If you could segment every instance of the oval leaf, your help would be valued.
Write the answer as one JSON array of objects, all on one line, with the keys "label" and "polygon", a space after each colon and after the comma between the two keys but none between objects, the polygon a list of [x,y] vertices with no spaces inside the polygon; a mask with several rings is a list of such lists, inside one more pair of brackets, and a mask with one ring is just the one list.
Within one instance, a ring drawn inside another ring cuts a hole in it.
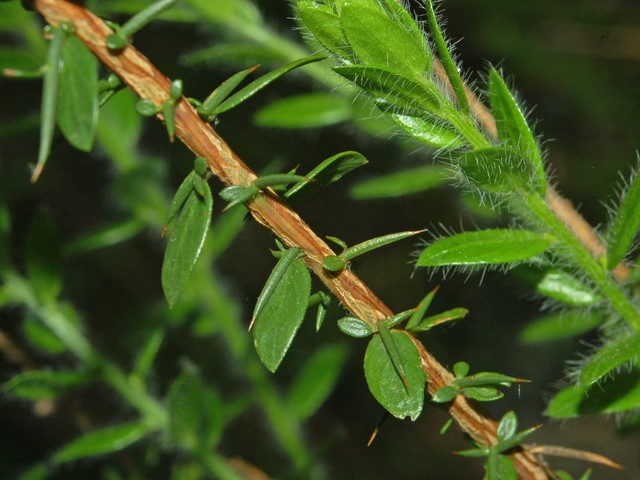
[{"label": "oval leaf", "polygon": [[426,376],[422,366],[418,350],[407,334],[397,331],[390,331],[398,350],[403,370],[408,386],[408,391],[399,376],[379,335],[374,336],[369,343],[365,355],[364,364],[365,376],[370,390],[377,401],[395,417],[401,419],[408,416],[414,421],[421,413],[424,401]]},{"label": "oval leaf", "polygon": [[419,193],[438,187],[446,183],[450,177],[448,168],[443,166],[427,166],[406,170],[372,178],[361,182],[357,184],[351,189],[350,194],[353,198],[360,200],[371,199],[392,198]]},{"label": "oval leaf", "polygon": [[317,128],[333,125],[350,119],[352,114],[351,103],[347,98],[327,93],[313,93],[288,97],[272,103],[257,112],[254,118],[255,123],[260,126],[292,129]]},{"label": "oval leaf", "polygon": [[256,318],[253,330],[254,344],[259,357],[263,363],[270,371],[275,372],[282,361],[298,330],[304,318],[307,309],[311,283],[310,274],[302,260],[298,259],[290,264],[259,313]]},{"label": "oval leaf", "polygon": [[417,262],[418,267],[431,267],[453,265],[483,265],[509,263],[522,261],[541,254],[550,246],[550,239],[546,236],[533,231],[510,229],[493,229],[462,233],[443,238],[432,243],[422,252]]},{"label": "oval leaf", "polygon": [[583,367],[580,374],[580,382],[586,385],[591,385],[613,370],[628,362],[636,360],[640,352],[640,332],[635,334],[607,341],[587,362]]},{"label": "oval leaf", "polygon": [[131,445],[146,436],[151,430],[150,426],[141,421],[119,425],[92,432],[82,436],[71,442],[58,451],[53,457],[54,463],[62,463],[92,456],[105,454],[121,450]]},{"label": "oval leaf", "polygon": [[57,122],[66,139],[76,148],[85,151],[91,150],[95,138],[98,115],[98,64],[96,58],[76,36],[72,35],[67,38],[62,53],[62,65],[59,80],[57,118]]},{"label": "oval leaf", "polygon": [[614,222],[609,233],[607,245],[607,265],[609,269],[613,269],[623,258],[630,246],[637,233],[640,226],[640,176],[636,173],[629,187],[624,194]]},{"label": "oval leaf", "polygon": [[338,15],[333,12],[330,6],[316,2],[315,0],[301,0],[297,2],[298,4],[298,14],[305,26],[323,46],[332,52],[344,58],[351,58],[353,53],[348,44]]},{"label": "oval leaf", "polygon": [[342,318],[338,321],[338,327],[342,333],[355,338],[363,338],[368,336],[372,334],[373,332],[369,324],[358,318],[354,317],[347,316]]},{"label": "oval leaf", "polygon": [[423,118],[395,113],[391,113],[390,116],[398,125],[401,128],[412,137],[421,142],[436,148],[452,149],[464,146],[466,141],[451,127],[435,124]]},{"label": "oval leaf", "polygon": [[213,202],[211,194],[207,187],[207,195],[203,198],[192,190],[177,217],[171,230],[162,267],[162,285],[165,296],[170,306],[175,304],[200,254],[210,224]]},{"label": "oval leaf", "polygon": [[603,300],[599,294],[572,275],[565,271],[557,269],[551,269],[536,275],[532,278],[535,282],[535,289],[541,294],[572,306],[590,306]]}]

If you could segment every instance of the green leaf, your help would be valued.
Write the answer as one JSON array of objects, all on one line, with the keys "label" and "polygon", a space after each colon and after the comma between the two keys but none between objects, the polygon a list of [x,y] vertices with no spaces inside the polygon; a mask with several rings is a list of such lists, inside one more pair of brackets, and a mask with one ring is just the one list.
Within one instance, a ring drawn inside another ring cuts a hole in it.
[{"label": "green leaf", "polygon": [[470,376],[465,376],[462,378],[457,378],[453,383],[460,388],[484,386],[509,386],[514,382],[518,382],[517,378],[499,373],[491,372],[480,372]]},{"label": "green leaf", "polygon": [[332,52],[344,58],[352,58],[353,52],[349,46],[342,27],[339,16],[334,13],[330,6],[316,2],[315,0],[299,0],[297,7],[298,14],[305,26],[323,46]]},{"label": "green leaf", "polygon": [[338,380],[347,355],[347,349],[342,345],[327,345],[313,355],[301,368],[288,391],[286,400],[290,410],[300,421],[304,421],[316,412],[332,392]]},{"label": "green leaf", "polygon": [[518,424],[518,420],[516,415],[513,411],[509,411],[502,417],[498,425],[497,432],[498,441],[501,441],[510,438],[517,432]]},{"label": "green leaf", "polygon": [[582,368],[580,375],[580,383],[587,385],[591,385],[599,380],[608,373],[626,363],[636,360],[640,352],[640,332],[610,340],[609,340],[592,356]]},{"label": "green leaf", "polygon": [[330,93],[311,93],[292,96],[276,101],[259,110],[254,117],[254,122],[258,125],[264,127],[293,129],[316,128],[334,125],[350,119],[352,115],[351,101],[345,97],[341,97]]},{"label": "green leaf", "polygon": [[169,430],[173,441],[176,445],[188,449],[192,449],[196,447],[198,442],[198,432],[203,422],[203,414],[205,407],[203,402],[204,398],[203,385],[198,375],[193,372],[185,370],[180,375],[172,384],[167,397],[167,407],[169,415]]},{"label": "green leaf", "polygon": [[457,307],[426,318],[417,325],[407,329],[413,332],[422,332],[427,331],[434,327],[448,322],[457,321],[464,318],[469,312],[467,309],[461,307]]},{"label": "green leaf", "polygon": [[384,175],[372,178],[358,183],[350,190],[350,195],[357,200],[362,200],[392,198],[419,193],[438,187],[446,183],[450,177],[447,167],[441,166],[425,166]]},{"label": "green leaf", "polygon": [[441,104],[440,98],[442,94],[429,84],[419,82],[400,73],[384,67],[376,66],[351,65],[347,66],[334,67],[334,71],[369,93],[379,107],[384,111],[392,110],[396,113],[422,115],[438,112]]},{"label": "green leaf", "polygon": [[527,270],[525,269],[520,271],[524,278],[534,284],[536,290],[541,294],[572,306],[589,306],[602,301],[602,297],[598,293],[569,273],[563,270],[553,268],[545,271]]},{"label": "green leaf", "polygon": [[601,313],[585,311],[568,311],[548,315],[535,320],[526,326],[520,334],[520,340],[525,343],[533,343],[551,341],[557,340],[582,334],[597,327],[603,323],[604,319]]},{"label": "green leaf", "polygon": [[53,355],[56,355],[67,351],[66,345],[48,328],[43,324],[41,320],[29,314],[22,323],[23,333],[31,343],[43,351]]},{"label": "green leaf", "polygon": [[518,474],[510,458],[505,455],[493,454],[488,457],[485,467],[486,476],[485,477],[486,480],[518,480]]},{"label": "green leaf", "polygon": [[540,182],[536,175],[533,164],[518,151],[512,148],[500,147],[489,147],[470,151],[462,155],[458,160],[461,171],[467,180],[478,189],[493,193],[512,193],[519,190],[530,191],[536,191],[540,194],[544,194],[544,183]]},{"label": "green leaf", "polygon": [[253,329],[254,345],[261,360],[266,367],[273,372],[278,368],[291,344],[305,316],[309,298],[311,281],[309,272],[302,260],[298,259],[291,263],[255,320],[255,325]]},{"label": "green leaf", "polygon": [[457,234],[437,240],[424,249],[416,264],[421,267],[432,267],[452,265],[483,265],[509,263],[526,260],[541,254],[550,246],[550,237],[532,231],[513,229],[491,229]]},{"label": "green leaf", "polygon": [[79,386],[86,384],[91,380],[91,376],[82,371],[76,372],[67,371],[60,372],[50,371],[32,370],[16,375],[3,385],[3,390],[7,393],[22,398],[31,400],[54,399]]},{"label": "green leaf", "polygon": [[636,173],[624,195],[613,224],[609,233],[607,243],[607,267],[612,270],[624,257],[637,233],[640,226],[640,176]]},{"label": "green leaf", "polygon": [[307,174],[304,179],[293,185],[285,194],[286,199],[297,193],[304,188],[308,190],[318,186],[326,186],[339,180],[345,175],[358,168],[368,163],[367,159],[360,153],[353,151],[344,151],[324,160]]},{"label": "green leaf", "polygon": [[10,233],[11,233],[11,216],[8,208],[2,197],[0,197],[0,274],[9,269],[11,262]]},{"label": "green leaf", "polygon": [[66,139],[76,148],[83,151],[89,151],[93,146],[97,128],[98,110],[98,64],[96,58],[76,36],[72,35],[66,39],[62,54],[62,67],[60,72],[58,93],[57,122]]},{"label": "green leaf", "polygon": [[435,148],[448,149],[454,149],[464,146],[466,143],[465,139],[458,134],[453,128],[445,125],[440,125],[426,119],[419,117],[394,113],[388,115],[395,121],[398,126],[412,137],[419,141]]},{"label": "green leaf", "polygon": [[365,338],[373,333],[371,326],[362,320],[355,317],[348,316],[341,318],[338,322],[338,327],[342,333],[355,338]]},{"label": "green leaf", "polygon": [[399,331],[390,331],[399,352],[401,362],[408,386],[408,392],[396,371],[384,345],[379,335],[375,335],[370,341],[365,354],[364,365],[365,375],[369,388],[376,400],[396,418],[402,419],[408,416],[413,420],[417,419],[422,410],[424,400],[426,376],[421,364],[419,352],[414,344],[407,334]]},{"label": "green leaf", "polygon": [[187,281],[200,254],[210,224],[213,201],[209,189],[205,198],[201,198],[196,191],[192,190],[173,225],[170,233],[162,267],[162,284],[165,296],[170,306],[175,304]]},{"label": "green leaf", "polygon": [[50,215],[40,211],[34,218],[27,240],[26,264],[27,274],[39,299],[44,302],[54,301],[60,294],[62,287],[63,266],[62,247],[56,232],[54,222]]},{"label": "green leaf", "polygon": [[453,372],[456,378],[461,378],[467,376],[470,370],[470,365],[466,362],[462,361],[459,361],[454,364],[453,368]]},{"label": "green leaf", "polygon": [[629,371],[622,370],[614,376],[605,378],[596,385],[580,385],[568,387],[558,393],[549,404],[547,414],[554,418],[573,418],[595,413],[606,414],[623,412],[640,407],[640,370],[634,368]]},{"label": "green leaf", "polygon": [[425,53],[427,50],[423,36],[415,31],[409,31],[394,19],[390,18],[379,5],[374,2],[360,0],[344,3],[340,13],[340,20],[344,31],[350,45],[363,64],[381,66],[413,76],[421,77],[430,67],[430,56]]},{"label": "green leaf", "polygon": [[450,385],[439,388],[432,397],[432,401],[436,403],[444,403],[449,402],[454,400],[457,395],[459,391],[456,387]]},{"label": "green leaf", "polygon": [[114,426],[92,432],[79,437],[60,449],[53,457],[54,463],[63,463],[76,460],[83,458],[106,454],[124,449],[145,437],[151,430],[150,426],[141,421],[135,421]]},{"label": "green leaf", "polygon": [[468,387],[463,390],[465,396],[474,400],[482,402],[486,402],[498,400],[504,396],[502,392],[495,388],[491,387]]},{"label": "green leaf", "polygon": [[528,125],[524,115],[499,73],[493,67],[489,74],[488,87],[491,110],[495,118],[499,137],[505,145],[519,150],[525,158],[529,160],[535,169],[536,184],[545,185],[545,176],[542,158],[536,139]]},{"label": "green leaf", "polygon": [[307,64],[317,62],[324,60],[327,57],[323,55],[313,55],[292,62],[274,70],[260,77],[233,95],[228,98],[221,104],[214,109],[212,115],[218,115],[235,107],[257,93],[271,83],[291,71]]}]

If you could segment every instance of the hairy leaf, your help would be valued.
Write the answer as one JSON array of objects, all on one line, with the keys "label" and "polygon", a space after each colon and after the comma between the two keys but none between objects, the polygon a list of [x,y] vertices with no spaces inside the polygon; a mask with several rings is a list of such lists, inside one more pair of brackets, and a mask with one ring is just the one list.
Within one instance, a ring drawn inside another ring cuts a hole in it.
[{"label": "hairy leaf", "polygon": [[260,312],[257,316],[253,330],[254,344],[259,357],[268,370],[274,372],[278,368],[290,346],[304,318],[307,309],[311,282],[309,271],[301,259],[297,259],[291,263]]},{"label": "hairy leaf", "polygon": [[365,354],[364,365],[366,379],[370,390],[378,402],[396,418],[402,419],[408,416],[413,420],[417,419],[422,410],[424,399],[424,389],[426,378],[416,346],[405,333],[397,331],[390,331],[399,352],[402,366],[407,381],[408,391],[393,365],[385,347],[379,335],[375,335],[370,341]]},{"label": "hairy leaf", "polygon": [[304,24],[320,43],[330,51],[344,58],[353,58],[353,51],[349,46],[342,27],[339,16],[327,5],[319,3],[314,0],[298,0],[298,13]]},{"label": "hairy leaf", "polygon": [[546,236],[533,231],[510,229],[495,229],[461,233],[437,240],[424,249],[417,262],[418,267],[432,267],[452,265],[484,265],[510,263],[526,260],[543,253],[550,245],[550,239]]},{"label": "hairy leaf", "polygon": [[640,333],[636,333],[631,335],[609,340],[592,356],[582,368],[580,375],[580,382],[586,385],[591,385],[613,370],[630,361],[635,361],[640,353]]},{"label": "hairy leaf", "polygon": [[401,128],[412,137],[419,141],[435,148],[452,149],[464,146],[466,141],[453,128],[438,124],[420,117],[400,114],[391,112],[390,116],[398,125]]},{"label": "hairy leaf", "polygon": [[569,273],[559,269],[548,269],[550,270],[538,272],[534,271],[528,272],[524,272],[525,278],[529,278],[534,282],[536,291],[541,294],[572,306],[588,306],[602,301],[602,297],[594,290]]},{"label": "hairy leaf", "polygon": [[624,195],[613,224],[609,233],[607,244],[607,267],[612,270],[624,257],[637,233],[640,226],[640,175],[636,174],[630,184]]}]

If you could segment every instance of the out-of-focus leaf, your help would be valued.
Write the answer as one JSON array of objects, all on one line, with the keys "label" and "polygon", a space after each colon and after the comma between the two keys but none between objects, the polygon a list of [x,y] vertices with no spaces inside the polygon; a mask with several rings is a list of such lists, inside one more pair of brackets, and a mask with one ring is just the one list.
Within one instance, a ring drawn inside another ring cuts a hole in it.
[{"label": "out-of-focus leaf", "polygon": [[440,186],[444,184],[449,180],[450,176],[446,167],[442,166],[426,166],[417,168],[405,170],[372,178],[358,183],[351,189],[350,194],[353,198],[360,200],[391,198],[414,194],[429,190]]},{"label": "out-of-focus leaf", "polygon": [[6,270],[10,267],[11,263],[10,243],[11,221],[9,210],[6,204],[0,196],[0,273]]},{"label": "out-of-focus leaf", "polygon": [[75,255],[108,247],[128,240],[135,236],[145,228],[145,223],[136,219],[129,219],[108,226],[97,231],[89,233],[80,237],[69,243],[65,247],[65,253],[68,255]]},{"label": "out-of-focus leaf", "polygon": [[351,102],[347,98],[328,93],[313,93],[291,96],[271,103],[257,112],[254,118],[255,123],[260,126],[294,129],[311,128],[318,128],[333,125],[350,119],[352,115]]},{"label": "out-of-focus leaf", "polygon": [[630,370],[618,372],[614,377],[607,377],[596,385],[580,385],[567,387],[559,392],[550,403],[546,413],[553,418],[573,418],[584,415],[600,413],[608,414],[628,411],[640,407],[640,370],[634,368]]},{"label": "out-of-focus leaf", "polygon": [[366,379],[370,390],[378,402],[396,418],[402,419],[408,416],[413,420],[417,419],[422,410],[425,394],[424,389],[426,378],[417,348],[407,334],[397,331],[390,331],[399,352],[401,362],[408,386],[408,390],[399,376],[379,335],[375,335],[370,341],[365,354],[364,365]]},{"label": "out-of-focus leaf", "polygon": [[591,385],[613,370],[630,361],[635,361],[640,353],[640,332],[634,334],[609,340],[592,356],[582,368],[580,375],[580,383],[587,385]]},{"label": "out-of-focus leaf", "polygon": [[412,137],[421,142],[436,148],[451,149],[464,146],[466,141],[452,128],[433,123],[433,122],[420,117],[413,116],[394,113],[388,115],[396,122],[398,126]]},{"label": "out-of-focus leaf", "polygon": [[298,14],[302,20],[305,26],[325,48],[332,52],[345,58],[352,58],[353,52],[349,46],[342,27],[339,16],[334,13],[330,6],[319,3],[313,0],[300,0],[298,3]]},{"label": "out-of-focus leaf", "polygon": [[624,257],[637,233],[640,226],[640,175],[635,174],[628,188],[624,194],[623,198],[608,236],[607,247],[607,267],[612,270]]},{"label": "out-of-focus leaf", "polygon": [[490,454],[485,465],[485,471],[486,473],[485,480],[518,480],[518,475],[516,470],[508,455]]},{"label": "out-of-focus leaf", "polygon": [[105,454],[121,450],[131,445],[145,437],[151,430],[150,426],[141,421],[135,421],[110,427],[92,432],[79,437],[60,449],[53,457],[54,463],[62,463],[93,456]]},{"label": "out-of-focus leaf", "polygon": [[51,371],[32,370],[16,375],[3,385],[3,390],[8,394],[31,400],[54,399],[74,388],[86,384],[92,377],[85,372],[59,371],[61,372]]},{"label": "out-of-focus leaf", "polygon": [[167,405],[169,416],[169,427],[173,442],[178,445],[184,448],[196,448],[198,441],[198,433],[203,420],[203,411],[205,407],[203,404],[203,386],[201,380],[195,373],[188,371],[183,371],[179,377],[174,381],[169,391],[167,398]]},{"label": "out-of-focus leaf", "polygon": [[304,318],[307,309],[311,282],[309,271],[301,260],[297,259],[291,263],[256,318],[253,330],[254,344],[259,357],[268,370],[274,372],[278,368],[290,346]]},{"label": "out-of-focus leaf", "polygon": [[549,237],[533,231],[510,229],[491,229],[457,234],[437,240],[424,249],[416,264],[421,267],[432,267],[452,265],[483,265],[509,263],[522,261],[541,254],[549,247],[551,242]]},{"label": "out-of-focus leaf", "polygon": [[98,114],[98,64],[96,58],[76,36],[72,35],[67,38],[62,53],[62,66],[60,72],[57,105],[57,122],[66,139],[76,148],[85,151],[91,150],[95,138]]},{"label": "out-of-focus leaf", "polygon": [[218,43],[216,45],[188,53],[179,58],[181,63],[187,66],[197,65],[203,63],[213,65],[217,65],[221,64],[242,67],[258,64],[265,65],[272,65],[283,60],[282,54],[266,46],[258,45],[250,43]]},{"label": "out-of-focus leaf", "polygon": [[51,216],[43,212],[38,212],[34,219],[27,240],[26,266],[28,276],[39,299],[45,302],[54,301],[58,296],[62,288],[62,271],[63,267],[61,245],[55,230],[55,226]]},{"label": "out-of-focus leaf", "polygon": [[582,311],[568,311],[566,312],[559,312],[544,316],[531,322],[524,328],[520,334],[520,340],[525,343],[533,343],[551,341],[557,340],[582,334],[597,327],[603,323],[604,318],[601,313]]},{"label": "out-of-focus leaf", "polygon": [[314,414],[333,390],[337,382],[346,359],[347,351],[343,345],[337,344],[326,346],[314,354],[303,366],[298,373],[288,392],[287,401],[290,410],[302,421]]},{"label": "out-of-focus leaf", "polygon": [[315,186],[326,186],[337,181],[350,172],[368,163],[367,159],[360,153],[352,151],[344,151],[324,160],[307,174],[304,179],[296,183],[284,194],[285,198],[289,198],[303,189],[307,190],[311,189]]},{"label": "out-of-focus leaf", "polygon": [[588,306],[599,302],[603,299],[597,292],[566,271],[558,269],[550,269],[545,271],[527,270],[522,270],[521,272],[525,279],[533,283],[536,290],[541,294],[572,306]]},{"label": "out-of-focus leaf", "polygon": [[536,181],[541,185],[545,185],[545,176],[541,153],[536,140],[526,121],[525,117],[501,76],[495,69],[490,69],[488,85],[491,109],[496,121],[499,137],[505,144],[518,149],[533,165],[536,172]]}]

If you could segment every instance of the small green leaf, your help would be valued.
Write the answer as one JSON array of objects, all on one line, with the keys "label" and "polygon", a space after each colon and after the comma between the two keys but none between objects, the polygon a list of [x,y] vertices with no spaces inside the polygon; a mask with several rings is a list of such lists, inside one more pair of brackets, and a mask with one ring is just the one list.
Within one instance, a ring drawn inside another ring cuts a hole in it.
[{"label": "small green leaf", "polygon": [[340,14],[340,20],[349,44],[363,64],[381,66],[413,76],[421,77],[430,66],[430,60],[423,36],[407,30],[395,20],[389,17],[376,2],[360,1],[344,2]]},{"label": "small green leaf", "polygon": [[328,255],[322,260],[322,265],[324,269],[330,272],[339,272],[345,269],[347,265],[345,261],[341,257],[334,255]]},{"label": "small green leaf", "polygon": [[470,366],[467,362],[459,361],[454,364],[453,368],[453,372],[456,378],[461,378],[466,377],[470,370]]},{"label": "small green leaf", "polygon": [[311,282],[309,271],[301,259],[297,259],[291,263],[255,320],[255,325],[253,329],[254,344],[259,357],[265,366],[273,373],[278,368],[291,344],[304,318],[307,309]]},{"label": "small green leaf", "polygon": [[454,400],[457,395],[459,391],[456,387],[450,385],[439,388],[432,397],[432,401],[436,403],[444,403],[449,402]]},{"label": "small green leaf", "polygon": [[482,265],[510,263],[526,260],[541,254],[551,245],[549,237],[533,231],[510,229],[495,229],[461,233],[437,240],[424,249],[416,264],[421,267],[432,267],[452,265]]},{"label": "small green leaf", "polygon": [[595,304],[601,301],[602,297],[594,290],[569,273],[559,269],[551,269],[543,272],[531,272],[528,276],[531,280],[535,282],[535,289],[541,294],[572,306],[587,306]]},{"label": "small green leaf", "polygon": [[202,382],[196,373],[186,370],[172,383],[167,398],[167,407],[169,415],[169,428],[172,439],[175,444],[184,448],[196,448],[198,441],[198,435],[199,427],[202,425],[205,406],[203,402],[204,398],[204,394]]},{"label": "small green leaf", "polygon": [[284,195],[286,199],[304,189],[308,190],[318,186],[326,186],[341,179],[342,177],[356,169],[368,163],[367,159],[359,153],[354,151],[345,151],[328,158],[312,169],[308,174],[304,176],[304,179],[293,185]]},{"label": "small green leaf", "polygon": [[474,400],[482,402],[486,402],[498,400],[504,396],[502,392],[495,388],[491,387],[468,387],[463,390],[465,396]]},{"label": "small green leaf", "polygon": [[505,455],[493,454],[488,457],[485,467],[486,476],[485,477],[486,480],[518,480],[518,474],[510,458]]},{"label": "small green leaf", "polygon": [[394,113],[389,113],[390,117],[396,122],[398,126],[412,137],[419,141],[435,148],[444,149],[454,149],[464,146],[466,143],[465,139],[458,134],[452,127],[438,124],[420,117],[413,116]]},{"label": "small green leaf", "polygon": [[73,35],[66,39],[62,54],[62,65],[59,80],[57,116],[57,122],[62,132],[71,145],[82,151],[90,151],[93,146],[96,134],[98,115],[98,63],[96,57],[91,53],[80,39]]},{"label": "small green leaf", "polygon": [[444,185],[450,178],[450,173],[447,167],[441,166],[428,166],[405,170],[372,178],[358,183],[351,189],[350,194],[354,199],[361,200],[393,198],[419,193]]},{"label": "small green leaf", "polygon": [[257,66],[242,70],[229,77],[212,92],[197,108],[197,112],[208,121],[212,121],[215,117],[212,113],[232,92],[247,76],[257,68]]},{"label": "small green leaf", "polygon": [[40,211],[34,218],[27,240],[26,267],[28,276],[39,299],[46,302],[55,300],[61,292],[63,269],[62,247],[56,232],[54,222],[50,215]]},{"label": "small green leaf", "polygon": [[287,402],[289,409],[300,421],[304,421],[316,412],[332,392],[338,380],[348,352],[344,346],[335,344],[323,347],[310,358],[298,372],[287,394]]},{"label": "small green leaf", "polygon": [[454,380],[454,384],[460,388],[494,386],[509,386],[513,383],[519,381],[519,379],[499,373],[491,372],[479,372],[479,373]]},{"label": "small green leaf", "polygon": [[440,94],[434,87],[429,84],[419,82],[400,73],[384,67],[374,66],[351,65],[347,66],[334,67],[334,71],[341,75],[370,94],[378,106],[384,111],[395,111],[401,109],[403,114],[410,114],[423,115],[437,112],[441,106]]},{"label": "small green leaf", "polygon": [[193,189],[177,217],[171,230],[162,268],[162,284],[165,296],[170,306],[175,304],[187,281],[200,254],[210,224],[213,202],[210,191],[207,189],[208,195],[203,199]]},{"label": "small green leaf", "polygon": [[408,328],[407,329],[413,332],[422,332],[427,331],[436,326],[446,323],[462,319],[470,312],[466,309],[461,307],[457,307],[426,318],[414,327]]},{"label": "small green leaf", "polygon": [[294,61],[260,77],[230,97],[213,110],[212,115],[218,115],[235,107],[257,93],[271,83],[289,72],[295,69],[308,64],[321,61],[325,59],[326,55],[314,55]]},{"label": "small green leaf", "polygon": [[12,378],[3,385],[3,390],[8,394],[22,398],[31,400],[54,399],[77,387],[87,384],[91,380],[91,376],[82,371],[77,372],[65,371],[60,372],[35,370],[25,372],[17,375]]},{"label": "small green leaf", "polygon": [[505,145],[518,149],[533,165],[535,172],[536,182],[541,185],[545,185],[545,176],[542,158],[536,139],[528,125],[524,115],[499,73],[493,67],[489,74],[488,86],[491,109],[495,118],[499,136]]},{"label": "small green leaf", "polygon": [[407,381],[408,391],[396,371],[384,345],[379,335],[375,335],[370,341],[365,354],[364,365],[366,379],[370,390],[378,402],[396,418],[402,419],[408,416],[413,420],[417,419],[422,410],[424,400],[426,376],[421,364],[420,356],[416,347],[407,334],[399,331],[390,331],[395,343],[398,349],[403,370]]},{"label": "small green leaf", "polygon": [[579,335],[595,328],[602,324],[604,319],[601,313],[585,311],[568,311],[547,315],[535,320],[526,326],[520,334],[520,340],[525,343],[532,343],[552,341],[574,336]]},{"label": "small green leaf", "polygon": [[580,375],[580,383],[587,385],[591,385],[613,370],[626,363],[635,361],[640,353],[640,332],[634,334],[620,337],[615,339],[609,340],[592,356],[582,368]]},{"label": "small green leaf", "polygon": [[637,233],[640,226],[640,176],[636,173],[631,181],[629,187],[625,192],[608,236],[607,247],[607,267],[612,270],[624,257]]},{"label": "small green leaf", "polygon": [[516,415],[513,411],[509,411],[502,417],[498,425],[497,432],[498,441],[500,441],[511,438],[517,431],[518,425],[518,420]]},{"label": "small green leaf", "polygon": [[121,450],[135,443],[145,437],[151,430],[150,426],[141,421],[135,421],[114,426],[92,432],[84,435],[72,441],[58,451],[53,457],[54,463],[63,463],[83,458],[106,454]]},{"label": "small green leaf", "polygon": [[458,160],[461,171],[468,181],[477,188],[492,193],[512,193],[519,190],[528,191],[536,191],[540,194],[544,194],[544,183],[541,183],[537,177],[533,164],[518,151],[512,148],[500,147],[488,147],[480,149],[473,150],[460,156]]},{"label": "small green leaf", "polygon": [[367,323],[360,319],[355,317],[348,316],[340,319],[337,323],[339,328],[341,332],[349,336],[356,338],[363,338],[368,336],[373,333],[372,329]]},{"label": "small green leaf", "polygon": [[349,120],[352,115],[351,101],[345,97],[341,97],[330,93],[312,93],[288,97],[274,102],[259,110],[254,117],[254,122],[258,125],[264,127],[292,129],[317,128],[334,125]]},{"label": "small green leaf", "polygon": [[568,387],[558,393],[549,404],[547,414],[554,418],[573,418],[595,413],[606,414],[623,412],[640,407],[640,370],[634,368],[629,371],[622,370],[614,376],[607,377],[595,385],[580,385]]},{"label": "small green leaf", "polygon": [[300,0],[298,3],[298,14],[305,26],[323,46],[332,52],[344,58],[353,58],[353,52],[349,46],[342,27],[339,16],[334,13],[330,6],[316,2],[315,0]]}]

